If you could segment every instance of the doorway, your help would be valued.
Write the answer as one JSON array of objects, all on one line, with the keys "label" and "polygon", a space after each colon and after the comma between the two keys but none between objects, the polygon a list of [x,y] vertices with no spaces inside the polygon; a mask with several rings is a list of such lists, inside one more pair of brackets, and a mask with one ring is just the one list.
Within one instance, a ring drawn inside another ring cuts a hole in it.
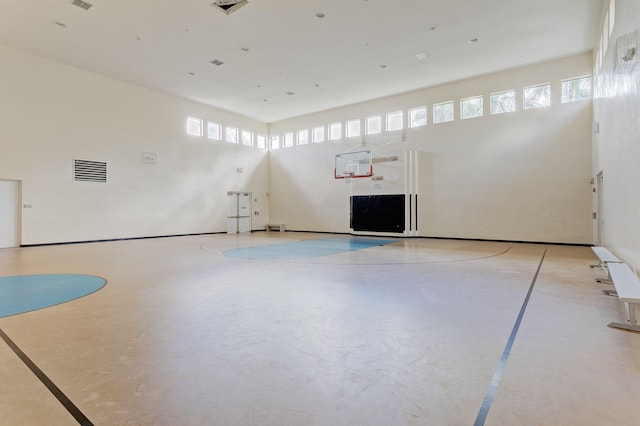
[{"label": "doorway", "polygon": [[10,180],[0,180],[0,248],[4,248],[19,247],[21,243],[20,239],[21,233],[20,202],[21,202],[20,189],[20,181]]},{"label": "doorway", "polygon": [[251,192],[227,192],[227,233],[236,233],[251,232]]}]

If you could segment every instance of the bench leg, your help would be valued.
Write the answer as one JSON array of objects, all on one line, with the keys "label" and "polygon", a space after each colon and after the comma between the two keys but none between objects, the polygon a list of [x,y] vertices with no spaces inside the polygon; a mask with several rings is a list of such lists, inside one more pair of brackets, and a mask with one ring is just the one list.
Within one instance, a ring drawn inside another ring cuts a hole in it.
[{"label": "bench leg", "polygon": [[596,278],[595,281],[599,283],[608,284],[613,284],[613,281],[611,279],[607,278]]},{"label": "bench leg", "polygon": [[618,296],[617,291],[615,290],[604,289],[600,291],[602,292],[602,293],[609,296]]},{"label": "bench leg", "polygon": [[613,328],[617,328],[627,330],[629,331],[640,332],[640,325],[625,324],[623,323],[612,322],[608,324],[607,325],[607,326]]},{"label": "bench leg", "polygon": [[629,331],[640,332],[640,325],[637,324],[635,309],[635,303],[627,303],[628,310],[629,314],[629,324],[613,322],[609,323],[608,327],[624,329]]},{"label": "bench leg", "polygon": [[627,305],[629,313],[629,320],[630,324],[638,326],[637,325],[636,315],[635,308],[635,303],[627,303]]}]

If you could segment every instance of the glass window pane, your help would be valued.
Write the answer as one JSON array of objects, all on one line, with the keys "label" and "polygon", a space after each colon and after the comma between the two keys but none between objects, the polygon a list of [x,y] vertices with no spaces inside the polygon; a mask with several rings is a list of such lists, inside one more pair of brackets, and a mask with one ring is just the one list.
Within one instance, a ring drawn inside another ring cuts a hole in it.
[{"label": "glass window pane", "polygon": [[577,102],[575,101],[587,100],[591,98],[591,92],[592,80],[590,76],[581,78],[566,80],[562,81],[561,89],[562,91],[562,103]]},{"label": "glass window pane", "polygon": [[298,145],[301,145],[308,144],[309,140],[309,131],[306,129],[298,132]]},{"label": "glass window pane", "polygon": [[291,132],[289,132],[284,134],[284,142],[283,147],[292,147],[294,144],[294,134]]},{"label": "glass window pane", "polygon": [[393,112],[386,115],[386,131],[395,131],[403,129],[403,114],[401,110],[397,112]]},{"label": "glass window pane", "polygon": [[207,124],[207,137],[211,139],[218,140],[222,139],[221,138],[221,125],[217,123],[209,122]]},{"label": "glass window pane", "polygon": [[243,130],[242,133],[242,144],[248,146],[253,146],[253,133],[249,131]]},{"label": "glass window pane", "polygon": [[433,107],[433,119],[434,123],[440,123],[449,122],[454,120],[454,105],[453,101],[450,101],[442,103],[436,104]]},{"label": "glass window pane", "polygon": [[545,107],[550,105],[550,84],[545,84],[541,85],[531,86],[523,88],[523,93],[524,109],[531,109],[536,108]]},{"label": "glass window pane", "polygon": [[226,142],[233,143],[238,143],[238,129],[233,127],[226,127],[225,132],[225,138]]},{"label": "glass window pane", "polygon": [[483,116],[483,96],[477,96],[475,97],[467,98],[461,100],[461,112],[460,110],[461,119],[466,119],[475,118]]},{"label": "glass window pane", "polygon": [[490,114],[500,114],[510,112],[514,112],[516,104],[515,99],[515,90],[510,90],[508,91],[500,92],[491,94],[490,99]]},{"label": "glass window pane", "polygon": [[325,139],[325,130],[324,126],[313,127],[313,141],[314,143],[323,142]]},{"label": "glass window pane", "polygon": [[366,134],[370,135],[371,134],[376,134],[381,132],[382,130],[382,125],[381,116],[371,116],[373,117],[368,117],[365,122],[366,130]]},{"label": "glass window pane", "polygon": [[279,149],[280,147],[280,136],[278,135],[274,135],[276,136],[271,136],[271,149]]},{"label": "glass window pane", "polygon": [[261,134],[258,134],[256,137],[256,147],[261,149],[265,149],[266,147],[266,136]]},{"label": "glass window pane", "polygon": [[412,128],[419,127],[427,125],[427,107],[426,106],[422,107],[414,108],[409,110],[409,127]]},{"label": "glass window pane", "polygon": [[194,136],[203,136],[203,120],[197,118],[189,117],[187,119],[187,134]]},{"label": "glass window pane", "polygon": [[357,119],[355,120],[351,120],[346,122],[346,137],[355,137],[360,136],[360,121],[361,120]]},{"label": "glass window pane", "polygon": [[333,123],[329,125],[329,140],[337,140],[342,138],[342,124],[340,123]]}]

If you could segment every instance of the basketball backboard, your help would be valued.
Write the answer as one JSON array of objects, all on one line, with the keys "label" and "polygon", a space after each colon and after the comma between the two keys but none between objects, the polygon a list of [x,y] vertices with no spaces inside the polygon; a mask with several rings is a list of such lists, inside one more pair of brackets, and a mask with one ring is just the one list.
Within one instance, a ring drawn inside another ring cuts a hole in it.
[{"label": "basketball backboard", "polygon": [[335,159],[334,177],[335,179],[371,177],[373,174],[373,169],[372,152],[368,150],[366,151],[350,152],[346,153],[336,154]]}]

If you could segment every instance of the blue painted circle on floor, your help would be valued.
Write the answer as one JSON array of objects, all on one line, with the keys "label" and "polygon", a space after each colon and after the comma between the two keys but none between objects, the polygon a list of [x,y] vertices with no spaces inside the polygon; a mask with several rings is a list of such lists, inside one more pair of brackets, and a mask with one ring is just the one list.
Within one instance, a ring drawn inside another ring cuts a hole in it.
[{"label": "blue painted circle on floor", "polygon": [[0,277],[0,317],[4,317],[41,309],[74,300],[92,293],[104,287],[106,280],[97,276],[74,274],[42,274],[38,275],[29,275]]},{"label": "blue painted circle on floor", "polygon": [[356,237],[337,237],[335,238],[326,238],[279,243],[265,245],[244,247],[232,249],[224,251],[225,256],[243,259],[259,260],[290,259],[302,259],[333,255],[358,250],[395,243],[398,240],[384,239],[379,239]]}]

